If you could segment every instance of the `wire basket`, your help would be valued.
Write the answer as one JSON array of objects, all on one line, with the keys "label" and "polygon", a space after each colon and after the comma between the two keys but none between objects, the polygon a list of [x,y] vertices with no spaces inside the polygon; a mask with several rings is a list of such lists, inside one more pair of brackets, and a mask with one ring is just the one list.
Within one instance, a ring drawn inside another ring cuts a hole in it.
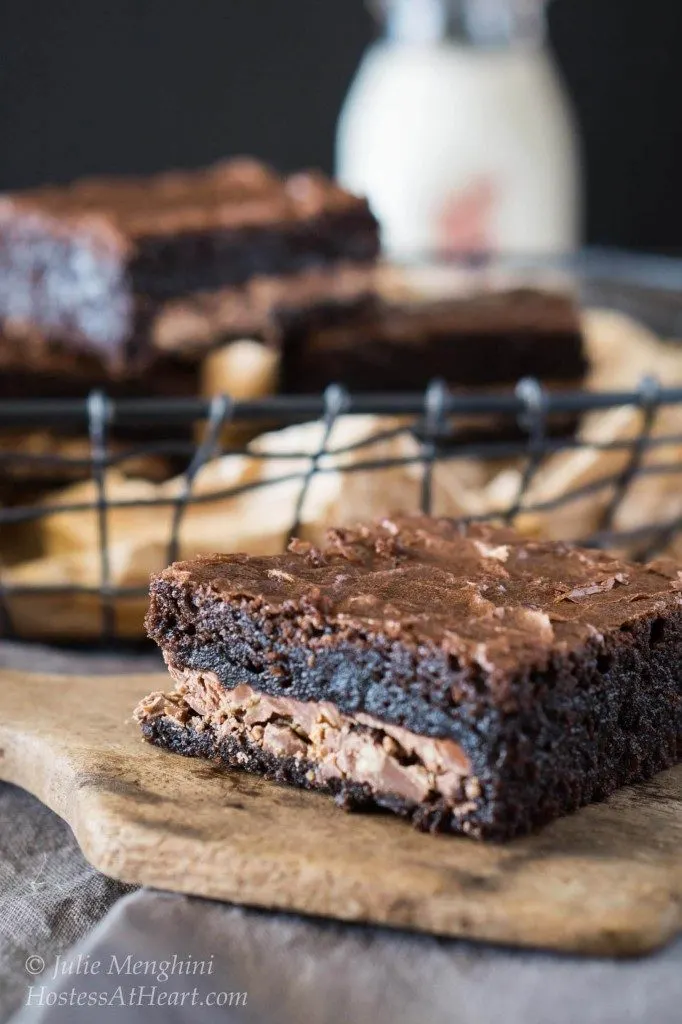
[{"label": "wire basket", "polygon": [[[102,641],[117,639],[115,607],[119,599],[144,598],[147,588],[118,586],[111,571],[110,517],[117,508],[170,508],[170,530],[162,539],[168,564],[177,558],[183,519],[192,506],[208,500],[229,502],[248,491],[264,491],[286,481],[298,488],[286,540],[296,537],[307,495],[317,476],[330,471],[325,463],[329,442],[340,417],[367,415],[396,418],[392,427],[353,444],[355,462],[334,466],[334,473],[371,472],[408,464],[419,467],[419,508],[398,511],[432,511],[434,471],[457,460],[518,460],[518,486],[505,507],[466,519],[495,519],[513,525],[521,513],[548,512],[599,493],[602,507],[597,530],[577,539],[589,546],[628,551],[634,558],[648,560],[663,552],[682,527],[682,515],[627,531],[614,528],[619,508],[636,479],[682,473],[682,461],[675,459],[646,465],[646,458],[656,448],[682,447],[682,434],[658,433],[653,430],[662,409],[682,405],[682,388],[662,389],[653,378],[645,378],[634,392],[548,392],[534,379],[523,380],[509,393],[488,396],[452,394],[442,381],[433,381],[423,394],[350,394],[340,385],[330,385],[322,395],[270,397],[256,401],[235,402],[225,395],[211,400],[110,400],[103,392],[94,392],[85,400],[0,401],[0,429],[20,429],[39,423],[49,429],[87,432],[90,447],[86,457],[0,452],[0,472],[57,470],[87,474],[94,484],[94,501],[57,505],[48,497],[41,502],[0,508],[1,530],[55,516],[88,511],[97,518],[98,581],[95,586],[68,582],[15,584],[0,575],[0,633],[6,637],[22,637],[12,610],[16,599],[49,595],[67,601],[85,593],[98,602]],[[208,496],[194,492],[196,478],[208,461],[217,458],[267,458],[248,446],[224,447],[223,434],[226,425],[282,425],[321,420],[320,442],[314,451],[290,451],[277,457],[290,460],[296,470],[273,478],[242,481]],[[544,463],[556,453],[583,450],[619,451],[625,455],[620,469],[543,502],[527,504],[526,498]],[[107,472],[134,457],[158,455],[183,460],[179,490],[171,497],[119,501],[108,493]],[[626,407],[638,409],[639,429],[626,440],[586,443],[575,436],[553,437],[550,427],[553,416],[577,416]],[[364,458],[378,439],[407,434],[417,443],[413,456],[397,459]],[[111,446],[112,433],[120,428],[166,432],[177,439],[132,445],[124,451]],[[458,423],[485,425],[494,419],[496,431],[457,431]],[[351,449],[335,448],[337,456]],[[385,508],[386,515],[399,509]]]}]

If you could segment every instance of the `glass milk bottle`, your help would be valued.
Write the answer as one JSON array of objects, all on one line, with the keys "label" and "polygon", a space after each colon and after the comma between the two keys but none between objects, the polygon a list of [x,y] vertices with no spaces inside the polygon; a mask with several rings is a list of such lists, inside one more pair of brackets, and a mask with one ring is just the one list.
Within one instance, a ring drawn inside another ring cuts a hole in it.
[{"label": "glass milk bottle", "polygon": [[463,251],[540,254],[570,251],[579,245],[581,226],[580,165],[578,138],[570,105],[545,40],[545,0],[379,0],[375,7],[385,25],[385,35],[364,56],[339,119],[337,143],[337,174],[341,182],[355,192],[367,195],[382,224],[385,251],[394,256]]}]

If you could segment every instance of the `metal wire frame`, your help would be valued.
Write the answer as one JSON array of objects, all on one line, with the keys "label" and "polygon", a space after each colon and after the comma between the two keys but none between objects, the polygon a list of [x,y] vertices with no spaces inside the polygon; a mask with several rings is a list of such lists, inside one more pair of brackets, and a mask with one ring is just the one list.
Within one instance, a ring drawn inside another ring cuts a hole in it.
[{"label": "metal wire frame", "polygon": [[[0,452],[0,475],[18,467],[30,471],[49,469],[88,472],[95,486],[95,500],[56,505],[48,499],[40,504],[0,508],[0,527],[78,512],[96,512],[100,577],[98,585],[18,585],[0,581],[0,635],[15,635],[11,612],[12,596],[92,594],[101,598],[102,639],[111,641],[116,635],[115,604],[117,599],[144,596],[144,588],[116,586],[111,576],[109,514],[116,508],[173,508],[167,548],[169,563],[177,557],[183,520],[189,506],[226,500],[288,482],[301,482],[287,538],[296,537],[312,483],[318,474],[364,472],[418,464],[422,469],[420,510],[428,514],[433,508],[433,482],[435,465],[464,457],[492,460],[515,457],[524,459],[519,488],[508,508],[500,513],[470,517],[470,521],[497,518],[512,524],[520,513],[545,513],[606,491],[610,495],[596,533],[582,542],[599,547],[633,545],[642,559],[656,556],[682,528],[682,515],[627,532],[613,530],[618,511],[635,480],[650,476],[682,473],[682,460],[644,465],[647,453],[657,448],[682,444],[682,433],[653,436],[657,415],[664,406],[682,406],[682,388],[662,389],[655,380],[646,377],[637,390],[617,393],[548,392],[535,380],[522,380],[513,392],[491,396],[451,394],[444,382],[436,379],[421,394],[350,394],[339,385],[331,385],[322,395],[280,396],[249,402],[233,402],[228,395],[210,400],[111,400],[97,391],[84,400],[0,401],[0,429],[39,423],[61,431],[88,433],[90,449],[89,458]],[[213,457],[247,455],[254,460],[272,458],[268,453],[241,446],[227,448],[220,442],[224,425],[263,422],[282,425],[314,419],[323,423],[319,444],[314,451],[277,453],[277,460],[299,462],[297,469],[274,478],[253,480],[199,495],[192,490],[198,473]],[[624,469],[575,487],[550,500],[527,502],[529,490],[544,461],[558,451],[583,450],[629,452]],[[135,500],[112,499],[107,493],[107,470],[143,455],[171,455],[187,461],[177,495]],[[401,418],[397,424],[330,452],[339,457],[409,433],[421,443],[415,457],[361,459],[349,464],[327,459],[335,426],[341,416],[367,414]],[[627,405],[641,410],[640,430],[631,440],[587,443],[573,437],[552,437],[549,428],[551,416],[611,409]],[[143,429],[205,422],[200,440],[184,439],[132,445],[124,451],[111,449],[112,428],[121,425]],[[456,432],[457,419],[465,417],[468,423],[481,419],[516,428],[519,436],[503,439],[493,431],[472,437]]]}]

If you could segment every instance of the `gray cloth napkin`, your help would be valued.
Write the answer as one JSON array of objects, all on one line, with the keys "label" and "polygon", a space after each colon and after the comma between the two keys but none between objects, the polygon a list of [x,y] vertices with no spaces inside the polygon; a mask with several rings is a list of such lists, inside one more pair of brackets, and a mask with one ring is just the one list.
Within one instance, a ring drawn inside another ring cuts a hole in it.
[{"label": "gray cloth napkin", "polygon": [[68,827],[55,815],[28,794],[8,785],[0,785],[0,1021],[4,1021],[24,998],[28,976],[24,968],[29,956],[40,956],[48,963],[88,933],[93,926],[129,888],[110,880],[92,869],[84,860]]},{"label": "gray cloth napkin", "polygon": [[[18,1022],[139,1021],[257,1021],[269,1024],[339,1024],[350,1021],[393,1024],[456,1022],[463,1024],[571,1024],[655,1022],[677,1024],[682,1018],[682,940],[650,958],[626,962],[577,958],[492,947],[246,909],[204,900],[128,888],[101,876],[85,863],[67,826],[33,798],[11,786],[0,786],[0,1022],[16,1011]],[[122,990],[124,999],[132,990],[191,991],[196,985],[199,1000],[216,991],[241,999],[237,1004],[217,1009],[199,1005],[170,1008],[166,1004],[100,1008],[48,1006],[48,993],[75,998],[81,993]],[[52,671],[119,671],[132,663],[111,655],[74,655],[0,645],[0,664]],[[151,963],[151,969],[140,974],[50,977],[57,955],[73,967],[79,953],[108,966],[112,958]],[[166,981],[157,981],[153,963],[173,957],[213,962],[212,974],[195,978],[172,972]],[[156,656],[141,656],[131,664],[134,671],[160,667]],[[42,995],[43,1005],[26,1005],[31,988]]]},{"label": "gray cloth napkin", "polygon": [[[40,955],[48,962],[84,936],[130,888],[110,880],[91,869],[84,860],[68,827],[38,801],[14,787],[0,784],[0,1021],[4,1021],[24,997],[27,977],[24,967],[27,956]],[[140,671],[160,669],[159,659],[152,653],[130,658],[107,652],[94,651],[77,653],[32,645],[0,643],[0,667],[58,674],[83,673],[107,674],[123,670]]]}]

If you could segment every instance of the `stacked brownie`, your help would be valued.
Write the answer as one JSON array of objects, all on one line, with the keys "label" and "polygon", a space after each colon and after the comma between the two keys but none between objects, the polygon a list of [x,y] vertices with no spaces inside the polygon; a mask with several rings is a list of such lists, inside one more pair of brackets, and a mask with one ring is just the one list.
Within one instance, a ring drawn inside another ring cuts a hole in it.
[{"label": "stacked brownie", "polygon": [[682,755],[682,573],[671,563],[636,565],[560,543],[531,542],[510,530],[420,517],[398,517],[353,530],[333,530],[323,551],[297,541],[283,556],[218,555],[175,564],[153,579],[147,629],[162,651],[176,688],[144,698],[135,713],[146,739],[178,753],[214,759],[229,768],[257,772],[277,781],[333,793],[344,807],[387,809],[410,819],[418,827],[500,840],[515,836],[674,764]]},{"label": "stacked brownie", "polygon": [[[172,390],[187,390],[187,365],[196,362],[196,342],[178,332],[173,343],[168,321],[183,316],[182,299],[192,300],[191,311],[197,324],[197,309],[226,309],[220,331],[238,333],[245,325],[239,321],[257,314],[258,295],[247,292],[254,280],[286,277],[375,260],[379,246],[377,224],[365,201],[352,196],[318,173],[304,173],[282,179],[256,161],[232,160],[204,171],[170,173],[147,179],[102,179],[8,195],[0,199],[0,362],[6,387],[15,371],[30,369],[40,387],[57,377],[80,393],[85,385],[104,380],[120,388],[149,388],[147,371],[153,366]],[[220,333],[212,336],[202,338],[204,348],[221,341]]]},{"label": "stacked brownie", "polygon": [[[112,397],[193,396],[200,392],[204,355],[227,340],[261,332],[273,307],[349,292],[355,297],[368,288],[362,268],[374,262],[379,250],[378,226],[365,201],[347,193],[320,174],[309,172],[283,178],[256,161],[242,159],[225,162],[203,171],[169,173],[144,179],[95,179],[0,197],[0,398],[81,397],[100,387]],[[87,470],[54,463],[42,469],[2,458],[0,500],[25,501]],[[126,444],[156,437],[152,425],[130,432],[115,428],[114,439]],[[66,451],[61,440],[50,435],[46,453],[58,455]],[[44,448],[45,434],[31,439]]]}]

